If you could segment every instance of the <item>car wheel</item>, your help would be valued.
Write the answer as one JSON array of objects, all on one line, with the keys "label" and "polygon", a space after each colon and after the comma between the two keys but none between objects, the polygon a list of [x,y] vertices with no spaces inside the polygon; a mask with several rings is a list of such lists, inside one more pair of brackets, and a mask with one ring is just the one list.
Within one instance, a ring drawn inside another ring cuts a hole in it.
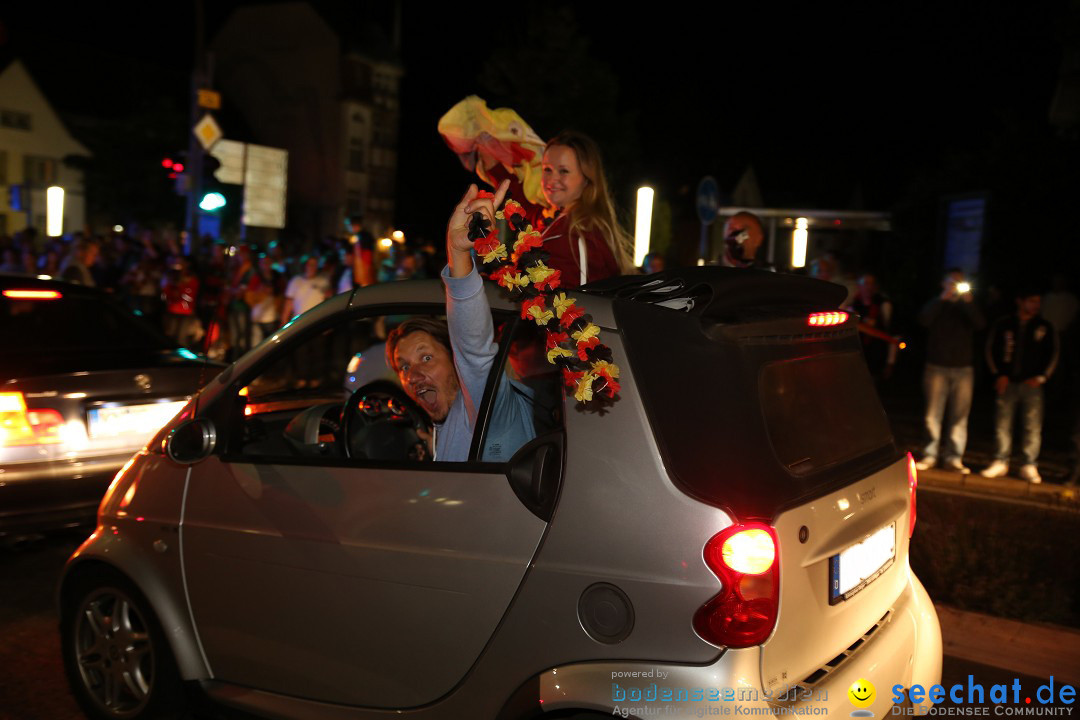
[{"label": "car wheel", "polygon": [[97,572],[79,578],[66,596],[61,624],[62,653],[66,672],[75,697],[86,714],[100,720],[142,720],[186,717],[186,705],[180,678],[169,648],[147,601],[134,585],[118,574]]}]

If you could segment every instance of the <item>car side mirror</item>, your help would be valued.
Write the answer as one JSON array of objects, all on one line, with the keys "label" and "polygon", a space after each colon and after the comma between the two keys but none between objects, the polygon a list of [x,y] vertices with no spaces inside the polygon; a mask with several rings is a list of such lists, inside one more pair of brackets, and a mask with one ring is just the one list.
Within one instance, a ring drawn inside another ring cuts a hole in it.
[{"label": "car side mirror", "polygon": [[216,431],[212,422],[206,418],[196,418],[181,423],[170,432],[167,438],[165,446],[165,452],[170,459],[180,464],[193,464],[209,456],[213,451],[216,445]]}]

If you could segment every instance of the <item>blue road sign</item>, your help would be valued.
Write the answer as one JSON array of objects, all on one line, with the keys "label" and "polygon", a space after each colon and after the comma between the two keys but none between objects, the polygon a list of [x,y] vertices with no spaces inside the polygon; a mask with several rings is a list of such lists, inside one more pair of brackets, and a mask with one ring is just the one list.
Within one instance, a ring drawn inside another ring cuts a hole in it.
[{"label": "blue road sign", "polygon": [[716,180],[710,176],[704,176],[697,186],[696,201],[697,213],[702,224],[709,225],[717,219],[720,199],[719,189]]}]

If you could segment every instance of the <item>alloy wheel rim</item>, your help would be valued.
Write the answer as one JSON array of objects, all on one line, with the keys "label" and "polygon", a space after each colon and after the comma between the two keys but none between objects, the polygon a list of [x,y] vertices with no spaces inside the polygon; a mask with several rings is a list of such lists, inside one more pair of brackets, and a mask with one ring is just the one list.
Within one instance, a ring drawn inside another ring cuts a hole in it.
[{"label": "alloy wheel rim", "polygon": [[99,707],[107,713],[118,718],[135,716],[144,709],[149,701],[154,679],[154,654],[146,620],[128,596],[117,589],[102,588],[89,595],[81,604],[77,612],[74,637],[76,662],[83,686]]}]

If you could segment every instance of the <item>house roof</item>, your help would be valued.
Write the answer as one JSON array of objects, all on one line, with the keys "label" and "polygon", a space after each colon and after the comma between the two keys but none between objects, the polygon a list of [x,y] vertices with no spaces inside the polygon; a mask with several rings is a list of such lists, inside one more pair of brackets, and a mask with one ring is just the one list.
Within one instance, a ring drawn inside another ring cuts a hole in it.
[{"label": "house roof", "polygon": [[16,146],[20,152],[32,155],[37,154],[61,158],[71,155],[92,156],[91,152],[71,135],[46,97],[20,60],[14,59],[0,73],[0,111],[27,113],[32,118],[29,131],[0,125],[0,147]]}]

